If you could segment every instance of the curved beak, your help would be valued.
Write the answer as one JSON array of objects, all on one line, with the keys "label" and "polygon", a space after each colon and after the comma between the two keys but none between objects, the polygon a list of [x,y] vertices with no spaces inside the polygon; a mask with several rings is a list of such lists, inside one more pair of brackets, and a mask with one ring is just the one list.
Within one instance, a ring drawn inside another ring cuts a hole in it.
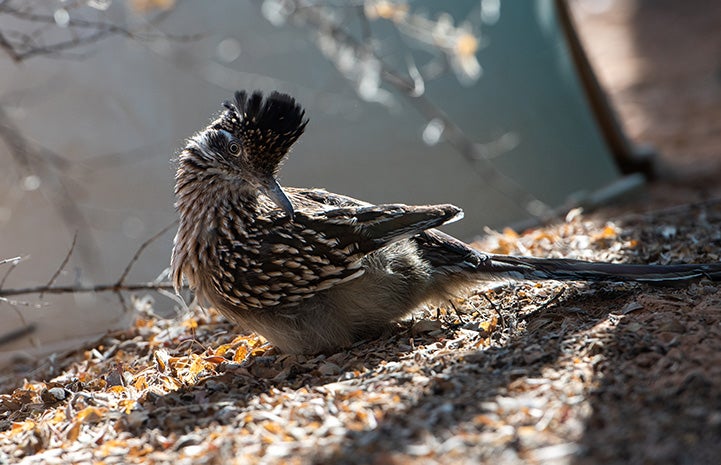
[{"label": "curved beak", "polygon": [[286,213],[288,217],[292,220],[294,216],[294,209],[292,204],[275,178],[271,177],[261,188],[264,194],[268,196],[272,201]]}]

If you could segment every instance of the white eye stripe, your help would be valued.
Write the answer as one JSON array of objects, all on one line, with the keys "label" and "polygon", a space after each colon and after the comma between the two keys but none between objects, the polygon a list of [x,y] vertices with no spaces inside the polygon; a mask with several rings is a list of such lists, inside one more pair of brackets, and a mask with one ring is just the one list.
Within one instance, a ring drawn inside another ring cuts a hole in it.
[{"label": "white eye stripe", "polygon": [[240,144],[232,134],[225,130],[221,129],[217,131],[224,135],[228,142],[227,146],[230,153],[237,156],[240,152]]},{"label": "white eye stripe", "polygon": [[224,135],[229,143],[236,140],[234,136],[229,132],[223,129],[219,129],[218,132]]}]

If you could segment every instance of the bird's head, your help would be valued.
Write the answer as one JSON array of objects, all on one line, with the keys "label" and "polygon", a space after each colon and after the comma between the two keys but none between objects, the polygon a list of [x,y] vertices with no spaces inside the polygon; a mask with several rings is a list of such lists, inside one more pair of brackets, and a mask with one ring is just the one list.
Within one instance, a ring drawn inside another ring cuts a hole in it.
[{"label": "bird's head", "polygon": [[235,102],[224,102],[225,111],[205,129],[191,138],[180,156],[180,162],[213,176],[219,176],[244,188],[261,192],[266,195],[292,218],[294,213],[292,205],[276,179],[281,164],[291,147],[303,132],[308,122],[302,107],[289,95],[273,92],[266,98],[258,91],[249,96],[244,90],[235,93]]}]

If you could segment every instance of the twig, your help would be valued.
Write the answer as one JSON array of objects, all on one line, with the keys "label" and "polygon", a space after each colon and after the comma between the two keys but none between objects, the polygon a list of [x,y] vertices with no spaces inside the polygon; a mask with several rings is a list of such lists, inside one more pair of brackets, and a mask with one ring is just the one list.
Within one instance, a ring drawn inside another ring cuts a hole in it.
[{"label": "twig", "polygon": [[[28,8],[24,5],[19,8],[12,5],[8,2],[1,2],[0,7],[0,14],[39,27],[29,34],[17,32],[16,37],[0,32],[0,47],[14,62],[20,62],[36,56],[46,56],[51,57],[63,54],[67,51],[80,48],[86,45],[96,43],[110,36],[122,36],[133,40],[146,41],[160,38],[180,42],[192,41],[201,38],[200,34],[174,35],[160,32],[154,33],[144,33],[126,28],[114,23],[100,20],[89,20],[77,17],[77,12],[73,17],[68,19],[64,27],[72,37],[65,39],[59,39],[50,43],[46,43],[41,36],[49,29],[59,29],[54,15],[40,13]],[[157,30],[158,24],[164,20],[170,13],[172,8],[148,20],[147,24]],[[80,8],[74,8],[75,12]]]},{"label": "twig", "polygon": [[504,317],[499,306],[484,292],[481,292],[477,294],[484,298],[489,305],[495,312],[500,323],[502,328],[507,327],[505,318]]},{"label": "twig", "polygon": [[[46,285],[13,289],[2,289],[2,282],[0,282],[0,301],[8,301],[6,297],[21,295],[38,294],[42,296],[46,294],[88,293],[111,292],[120,295],[121,292],[150,290],[160,292],[164,291],[175,292],[172,282],[155,280],[151,282],[126,284],[125,281],[132,267],[146,248],[177,224],[177,219],[141,244],[117,281],[110,283],[91,285],[72,285],[58,286],[54,285],[54,281],[66,264],[75,246],[75,239],[63,263]],[[120,296],[121,301],[125,306],[124,299]],[[5,262],[13,260],[5,258]]]},{"label": "twig", "polygon": [[[76,244],[77,238],[77,231],[73,237],[71,245],[66,255],[58,268],[46,285],[47,287],[51,287],[55,282],[57,278],[60,274],[67,264],[71,256]],[[38,297],[42,299],[43,295],[42,292]]]},{"label": "twig", "polygon": [[18,317],[22,325],[20,328],[0,336],[0,346],[12,342],[25,336],[35,331],[37,327],[35,323],[28,324],[23,314],[17,306],[22,306],[36,308],[41,308],[42,304],[34,304],[27,302],[22,302],[11,300],[0,296],[0,302],[5,303],[11,307],[11,308]]},{"label": "twig", "polygon": [[11,306],[16,312],[20,317],[24,325],[26,320],[22,317],[22,313],[17,310],[17,306],[29,307],[38,309],[43,307],[45,305],[41,304],[33,303],[25,301],[20,301],[8,299],[4,297],[0,297],[0,302],[5,303]]},{"label": "twig", "polygon": [[567,288],[564,286],[565,287],[561,287],[559,292],[558,292],[541,304],[538,307],[537,311],[543,310],[548,308],[549,307],[553,304],[557,303],[564,294]]},{"label": "twig", "polygon": [[122,293],[123,292],[117,292],[115,293],[122,308],[125,313],[129,313],[130,309],[128,305],[127,304],[126,300]]},{"label": "twig", "polygon": [[[125,312],[128,312],[129,310],[126,300],[120,291],[123,290],[125,279],[144,250],[153,242],[159,238],[176,225],[179,221],[175,220],[169,224],[160,231],[148,239],[139,247],[116,283],[118,290],[114,291],[117,296],[119,301]],[[158,288],[153,289],[158,292],[164,293],[164,290]],[[154,283],[158,284],[157,278]]]},{"label": "twig", "polygon": [[14,257],[16,258],[8,259],[4,259],[0,264],[11,263],[10,267],[5,274],[0,282],[0,289],[2,289],[8,277],[22,259],[21,257]]},{"label": "twig", "polygon": [[32,333],[36,331],[37,327],[36,323],[32,323],[32,324],[24,326],[15,330],[11,331],[0,336],[0,345],[4,345],[15,341]]},{"label": "twig", "polygon": [[163,235],[169,230],[175,226],[179,222],[176,220],[169,224],[160,231],[151,237],[147,240],[139,247],[121,275],[117,282],[119,286],[123,285],[125,280],[131,269],[142,253],[149,245]]},{"label": "twig", "polygon": [[81,285],[49,286],[45,285],[13,289],[0,289],[0,297],[35,294],[53,294],[86,293],[111,292],[151,290],[156,291],[162,290],[173,291],[174,289],[172,283],[168,281],[162,282],[153,282],[126,284],[111,283],[92,285]]}]

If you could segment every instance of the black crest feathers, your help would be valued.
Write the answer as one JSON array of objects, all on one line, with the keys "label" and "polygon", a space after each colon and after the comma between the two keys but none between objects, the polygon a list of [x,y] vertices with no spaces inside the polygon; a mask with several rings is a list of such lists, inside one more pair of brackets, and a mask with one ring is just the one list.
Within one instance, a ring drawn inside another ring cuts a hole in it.
[{"label": "black crest feathers", "polygon": [[237,91],[235,95],[235,103],[225,102],[225,107],[229,110],[222,118],[221,125],[230,131],[242,142],[243,148],[249,159],[262,175],[275,175],[283,159],[290,148],[302,134],[308,122],[303,108],[289,95],[276,92],[272,92],[266,99],[261,92],[256,91],[249,96],[245,91]]}]

